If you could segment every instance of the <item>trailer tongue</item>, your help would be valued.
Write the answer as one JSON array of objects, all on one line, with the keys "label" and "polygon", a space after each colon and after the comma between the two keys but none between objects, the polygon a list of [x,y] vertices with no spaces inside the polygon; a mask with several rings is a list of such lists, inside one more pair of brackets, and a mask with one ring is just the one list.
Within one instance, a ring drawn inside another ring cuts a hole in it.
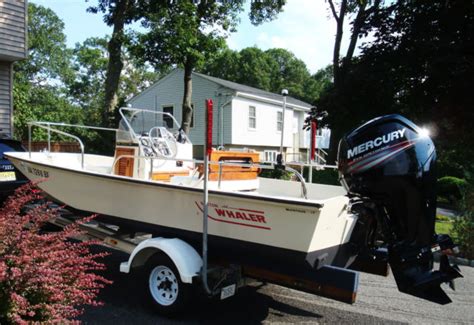
[{"label": "trailer tongue", "polygon": [[[435,170],[436,154],[434,145],[426,131],[399,115],[388,115],[370,121],[352,131],[343,137],[339,144],[338,161],[341,182],[350,195],[353,207],[368,227],[362,237],[365,254],[373,255],[382,241],[388,252],[388,260],[400,291],[441,304],[450,303],[450,299],[440,287],[443,282],[451,283],[455,278],[462,277],[457,267],[449,264],[446,253],[450,253],[457,248],[448,235],[437,235],[434,230],[436,207],[436,177]],[[439,271],[433,271],[433,254],[436,250],[442,254]]]}]

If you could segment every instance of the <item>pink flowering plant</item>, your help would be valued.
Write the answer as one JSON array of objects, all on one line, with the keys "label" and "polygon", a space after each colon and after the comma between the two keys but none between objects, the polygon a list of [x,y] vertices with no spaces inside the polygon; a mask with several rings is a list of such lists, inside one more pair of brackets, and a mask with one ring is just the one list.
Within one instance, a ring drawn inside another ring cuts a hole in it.
[{"label": "pink flowering plant", "polygon": [[41,229],[50,219],[58,216],[59,209],[53,209],[46,203],[27,208],[27,204],[41,199],[39,191],[30,183],[18,189],[13,196],[8,199],[0,210],[0,324],[16,323],[21,324],[38,322],[59,323],[68,322],[81,314],[85,305],[102,305],[96,298],[100,289],[111,282],[92,271],[104,270],[104,265],[96,260],[105,256],[105,253],[91,253],[90,246],[96,243],[91,241],[81,242],[69,240],[83,233],[79,229],[80,223],[87,222],[93,217],[83,219],[55,232],[46,232]]}]

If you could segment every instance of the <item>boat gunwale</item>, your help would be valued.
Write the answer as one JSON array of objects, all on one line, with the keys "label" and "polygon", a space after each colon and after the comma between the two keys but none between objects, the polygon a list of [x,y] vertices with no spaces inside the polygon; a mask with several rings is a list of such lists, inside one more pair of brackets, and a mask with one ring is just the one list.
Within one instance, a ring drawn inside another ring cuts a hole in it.
[{"label": "boat gunwale", "polygon": [[[63,167],[35,161],[30,158],[22,158],[17,156],[18,152],[5,152],[4,155],[13,159],[46,167],[70,172],[89,175],[91,176],[122,181],[151,186],[161,187],[194,192],[202,192],[202,189],[157,182],[145,180],[141,180],[130,177],[111,174],[105,174],[84,169],[75,169]],[[299,198],[285,199],[262,195],[261,194],[257,196],[243,193],[220,190],[211,190],[210,188],[209,193],[213,195],[222,196],[229,196],[260,201],[265,201],[288,204],[295,204],[308,207],[320,209],[324,207],[324,203],[312,202],[306,202]]]}]

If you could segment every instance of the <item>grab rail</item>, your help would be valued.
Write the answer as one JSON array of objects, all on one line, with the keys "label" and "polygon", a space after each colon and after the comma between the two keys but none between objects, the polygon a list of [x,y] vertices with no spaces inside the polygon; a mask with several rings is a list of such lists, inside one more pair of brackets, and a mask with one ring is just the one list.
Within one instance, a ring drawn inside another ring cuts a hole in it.
[{"label": "grab rail", "polygon": [[79,143],[81,151],[81,168],[84,169],[84,145],[81,139],[78,137],[69,133],[50,127],[55,126],[72,127],[79,128],[92,129],[106,131],[118,131],[114,129],[102,127],[88,126],[80,125],[76,125],[64,123],[48,122],[36,121],[38,122],[28,122],[28,142],[29,158],[31,158],[31,149],[32,127],[35,126],[44,129],[48,131],[48,153],[51,149],[51,132],[63,135],[71,138],[75,140]]},{"label": "grab rail", "polygon": [[[204,164],[204,160],[190,159],[171,158],[159,157],[154,157],[138,155],[125,154],[115,157],[114,161],[112,165],[112,172],[114,172],[117,162],[123,158],[151,159],[151,166],[149,178],[151,179],[153,168],[153,160],[179,161],[186,162],[191,162],[197,164]],[[262,169],[274,169],[276,165],[265,165],[250,163],[239,163],[220,161],[209,161],[208,164],[215,165],[219,166],[218,188],[220,189],[222,174],[222,166],[247,167],[249,168],[254,167]],[[307,194],[307,190],[306,183],[303,177],[299,172],[294,169],[290,167],[286,166],[286,170],[287,170],[295,174],[301,184],[301,196],[306,199],[308,199]]]}]

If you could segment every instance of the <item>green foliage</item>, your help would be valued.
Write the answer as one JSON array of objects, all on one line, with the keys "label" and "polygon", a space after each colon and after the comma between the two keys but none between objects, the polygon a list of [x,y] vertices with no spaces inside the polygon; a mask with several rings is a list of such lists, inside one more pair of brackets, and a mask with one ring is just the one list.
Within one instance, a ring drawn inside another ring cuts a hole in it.
[{"label": "green foliage", "polygon": [[438,234],[444,234],[451,235],[453,230],[453,223],[448,221],[445,221],[441,222],[436,222],[435,225],[435,232]]},{"label": "green foliage", "polygon": [[[75,124],[81,124],[84,118],[82,110],[78,107],[73,105],[65,98],[57,94],[56,89],[50,86],[38,87],[33,87],[28,84],[18,84],[14,87],[15,105],[15,114],[14,118],[15,126],[15,137],[19,139],[28,139],[28,128],[27,123],[31,121],[57,121]],[[33,128],[32,139],[34,141],[46,139],[46,131],[42,129]],[[53,134],[53,140],[61,139],[57,135]]]},{"label": "green foliage", "polygon": [[[16,63],[14,67],[14,115],[15,137],[24,140],[28,139],[28,130],[27,123],[31,121],[42,121],[61,122],[73,124],[100,125],[102,121],[102,106],[104,94],[104,86],[108,57],[107,47],[108,38],[90,38],[79,44],[72,50],[67,48],[63,31],[64,25],[52,10],[30,3],[29,8],[28,33],[29,51],[28,59]],[[158,73],[146,65],[135,59],[125,46],[123,53],[125,64],[119,86],[119,98],[122,103],[140,92],[158,78]],[[63,130],[79,136],[85,143],[88,152],[104,152],[104,148],[111,147],[114,139],[112,134],[97,133],[80,129],[61,128]],[[45,130],[33,128],[32,140],[45,140],[47,135]],[[53,133],[52,137],[53,141],[71,141],[71,139],[59,136]]]},{"label": "green foliage", "polygon": [[250,20],[254,25],[258,25],[264,22],[267,22],[275,19],[278,14],[282,11],[285,4],[286,4],[286,0],[260,0],[258,1],[251,1],[251,5],[249,15]]},{"label": "green foliage", "polygon": [[142,25],[147,29],[147,33],[136,33],[135,54],[157,66],[163,66],[177,64],[182,66],[189,65],[197,68],[210,58],[224,46],[227,33],[234,30],[238,21],[238,14],[242,9],[242,1],[228,1],[220,3],[213,1],[201,1],[198,5],[189,0],[177,1],[170,6],[156,6],[155,10],[144,13]]},{"label": "green foliage", "polygon": [[[93,125],[99,125],[101,122],[101,112],[104,96],[104,85],[106,77],[108,58],[107,46],[108,42],[108,37],[101,38],[88,38],[81,44],[77,44],[73,52],[73,57],[72,66],[75,72],[75,79],[69,83],[68,94],[74,103],[83,108],[85,112],[86,124]],[[127,100],[136,95],[148,87],[154,82],[159,79],[160,73],[153,69],[148,65],[135,58],[130,52],[128,45],[123,48],[122,55],[125,63],[120,80],[118,92],[119,102],[123,104]]]},{"label": "green foliage", "polygon": [[459,178],[450,176],[446,176],[441,178],[437,182],[437,193],[439,197],[446,199],[449,203],[454,204],[462,198],[462,192],[467,183],[464,179]]},{"label": "green foliage", "polygon": [[[13,89],[14,99],[14,121],[15,137],[19,139],[28,139],[28,133],[27,122],[32,121],[59,121],[67,123],[81,123],[83,119],[83,112],[69,101],[65,93],[65,85],[73,79],[74,72],[70,66],[71,52],[66,45],[66,38],[63,32],[64,24],[52,10],[30,3],[28,21],[28,59],[15,63],[14,68],[14,85]],[[33,140],[45,139],[46,135],[44,129],[33,134]]]},{"label": "green foliage", "polygon": [[276,168],[274,169],[264,169],[260,172],[259,177],[268,178],[279,179],[286,180],[290,180],[292,175],[292,173],[282,169]]},{"label": "green foliage", "polygon": [[[317,170],[313,169],[312,176],[312,183],[324,184],[331,185],[340,185],[338,172],[337,169],[333,169],[327,168],[328,169],[321,170]],[[308,179],[309,172],[309,168],[305,168],[304,171],[304,175],[305,179]]]},{"label": "green foliage", "polygon": [[201,70],[203,72],[210,75],[257,88],[276,93],[280,93],[283,88],[288,89],[291,96],[302,100],[311,103],[315,101],[330,79],[330,68],[323,70],[327,73],[319,72],[312,77],[304,62],[296,57],[293,53],[285,49],[271,49],[264,51],[256,47],[245,48],[238,52],[225,48],[214,58],[205,63]]},{"label": "green foliage", "polygon": [[451,222],[452,220],[452,218],[444,215],[438,214],[437,214],[435,219],[437,220],[435,221],[444,222]]},{"label": "green foliage", "polygon": [[461,253],[467,258],[474,259],[474,175],[471,170],[474,170],[474,166],[471,166],[470,171],[466,173],[466,183],[462,190],[462,198],[460,208],[461,216],[456,218],[455,219],[453,225],[453,234],[456,241],[461,246]]},{"label": "green foliage", "polygon": [[[363,29],[363,33],[372,33],[374,40],[363,45],[360,57],[344,62],[343,67],[342,79],[337,87],[329,87],[317,102],[317,106],[330,112],[329,119],[333,137],[337,140],[345,132],[374,117],[390,113],[400,113],[419,124],[427,126],[431,129],[445,169],[455,169],[457,161],[462,165],[474,158],[474,149],[470,142],[474,135],[474,130],[467,121],[474,121],[474,102],[471,86],[474,82],[474,52],[469,49],[474,42],[474,4],[470,1],[422,1],[400,0],[384,8],[371,12]],[[332,158],[336,155],[333,147]]]},{"label": "green foliage", "polygon": [[66,37],[63,32],[64,28],[64,23],[52,10],[33,3],[28,3],[28,59],[16,62],[14,67],[15,71],[15,78],[17,82],[30,82],[39,85],[49,84],[53,79],[58,83],[64,82],[73,76],[73,72],[70,67],[69,63],[71,56],[71,52],[66,45]]}]

